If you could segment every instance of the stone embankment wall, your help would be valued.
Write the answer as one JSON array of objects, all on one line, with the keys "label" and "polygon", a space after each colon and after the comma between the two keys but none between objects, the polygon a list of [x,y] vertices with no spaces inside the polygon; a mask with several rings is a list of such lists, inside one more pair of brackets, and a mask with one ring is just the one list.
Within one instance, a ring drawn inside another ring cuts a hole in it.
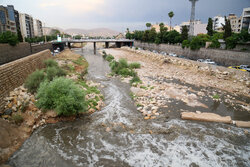
[{"label": "stone embankment wall", "polygon": [[162,44],[158,45],[154,44],[146,43],[135,41],[134,46],[142,48],[151,50],[155,50],[159,52],[174,53],[185,56],[186,57],[193,60],[202,59],[211,59],[217,63],[218,63],[225,66],[238,65],[245,64],[250,65],[250,53],[244,52],[233,51],[214,49],[209,49],[201,48],[201,49],[197,51],[193,51],[189,49],[182,49],[182,47],[178,45],[174,45]]},{"label": "stone embankment wall", "polygon": [[25,43],[20,43],[19,44],[15,46],[11,46],[8,44],[0,44],[0,65],[11,62],[12,61],[25,57],[32,54],[37,53],[44,50],[48,49],[52,50],[52,45],[53,44],[49,43],[38,45],[32,45],[32,47],[29,43]]},{"label": "stone embankment wall", "polygon": [[48,58],[53,57],[52,56],[49,50],[44,50],[44,51],[25,57],[11,62],[0,66],[0,113],[4,108],[5,103],[4,98],[8,96],[9,92],[13,90],[13,89],[22,85],[26,79],[29,74],[30,74],[37,69],[40,69],[44,67],[44,65],[43,61]]}]

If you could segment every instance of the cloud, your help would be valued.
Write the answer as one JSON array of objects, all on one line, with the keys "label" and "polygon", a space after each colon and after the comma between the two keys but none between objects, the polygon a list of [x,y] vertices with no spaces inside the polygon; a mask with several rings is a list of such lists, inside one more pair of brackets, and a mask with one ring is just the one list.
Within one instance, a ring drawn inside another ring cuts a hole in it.
[{"label": "cloud", "polygon": [[53,2],[50,1],[52,0],[45,0],[45,2],[40,3],[40,7],[44,8],[48,8],[47,9],[52,7],[55,8],[61,12],[71,12],[68,14],[85,14],[91,12],[96,12],[100,14],[104,14],[104,10],[103,12],[102,7],[105,3],[105,0],[53,0]]}]

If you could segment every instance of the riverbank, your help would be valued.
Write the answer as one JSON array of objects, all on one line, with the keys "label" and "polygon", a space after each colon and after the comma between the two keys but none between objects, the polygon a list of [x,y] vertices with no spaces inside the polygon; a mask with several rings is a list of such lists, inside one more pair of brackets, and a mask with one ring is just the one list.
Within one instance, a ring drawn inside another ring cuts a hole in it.
[{"label": "riverbank", "polygon": [[35,94],[29,93],[27,89],[21,86],[12,91],[6,99],[6,109],[0,120],[0,138],[3,139],[0,143],[0,164],[5,162],[23,143],[33,132],[37,128],[46,124],[52,124],[63,121],[74,121],[78,117],[82,115],[88,115],[100,110],[103,105],[103,96],[98,89],[99,84],[95,83],[92,81],[86,79],[87,70],[88,66],[88,62],[79,55],[67,49],[53,58],[56,60],[60,67],[67,71],[67,75],[66,78],[69,78],[75,81],[86,93],[85,97],[87,104],[87,112],[80,115],[67,117],[58,116],[55,112],[51,110],[46,112],[44,112],[38,108],[37,108],[35,104],[37,100]]},{"label": "riverbank", "polygon": [[[139,62],[141,65],[141,69],[136,70],[140,79],[142,80],[142,84],[134,84],[130,91],[133,92],[133,97],[137,106],[137,110],[142,113],[145,119],[155,119],[164,117],[180,118],[180,113],[189,111],[196,112],[204,112],[215,113],[224,116],[231,116],[233,120],[239,120],[250,121],[250,116],[249,77],[249,73],[245,72],[246,73],[235,72],[232,70],[221,67],[217,67],[208,65],[204,65],[194,61],[171,57],[153,53],[149,51],[136,50],[126,47],[119,49],[106,49],[107,54],[111,54],[117,59],[124,58],[131,62]],[[127,79],[123,79],[124,81],[128,81]]]}]

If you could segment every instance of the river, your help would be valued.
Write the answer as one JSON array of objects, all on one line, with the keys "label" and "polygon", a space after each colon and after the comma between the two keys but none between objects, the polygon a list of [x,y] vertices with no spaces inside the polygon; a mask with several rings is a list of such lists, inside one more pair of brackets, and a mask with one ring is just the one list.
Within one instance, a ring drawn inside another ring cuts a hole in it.
[{"label": "river", "polygon": [[18,167],[41,166],[56,166],[60,167],[73,166],[149,166],[165,166],[182,167],[189,166],[193,167],[200,166],[204,167],[209,166],[215,167],[224,166],[249,166],[250,158],[250,136],[245,134],[244,130],[230,125],[215,123],[194,122],[181,120],[179,117],[173,118],[162,118],[158,120],[144,120],[141,114],[137,111],[129,94],[130,85],[126,83],[122,83],[118,78],[109,78],[105,75],[110,72],[108,64],[100,54],[94,55],[88,44],[83,50],[75,49],[75,52],[83,55],[89,63],[88,78],[97,82],[104,86],[101,91],[104,94],[106,106],[101,110],[91,115],[77,120],[73,122],[62,122],[55,124],[45,125],[34,132],[31,136],[13,156],[8,161],[9,165]]}]

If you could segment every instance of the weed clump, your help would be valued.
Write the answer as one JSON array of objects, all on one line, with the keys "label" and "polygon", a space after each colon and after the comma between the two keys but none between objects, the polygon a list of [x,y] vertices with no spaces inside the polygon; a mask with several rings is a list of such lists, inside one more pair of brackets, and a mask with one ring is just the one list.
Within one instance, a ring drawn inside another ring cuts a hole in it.
[{"label": "weed clump", "polygon": [[106,60],[109,62],[110,62],[115,59],[114,58],[112,55],[108,54],[105,59]]},{"label": "weed clump", "polygon": [[129,68],[132,69],[137,69],[141,67],[140,63],[136,62],[132,62],[134,63],[129,64]]},{"label": "weed clump", "polygon": [[86,110],[85,94],[84,93],[72,80],[61,77],[60,78],[56,78],[52,81],[51,82],[47,81],[47,80],[42,83],[41,84],[39,89],[38,90],[37,98],[38,100],[36,104],[38,108],[42,109],[43,110],[55,109],[58,115],[69,116],[78,114],[80,112],[85,112]]},{"label": "weed clump", "polygon": [[44,82],[45,76],[46,78],[44,71],[42,70],[37,70],[30,75],[28,77],[25,82],[24,86],[28,89],[29,92],[34,93],[36,92],[39,87],[40,84],[43,80]]},{"label": "weed clump", "polygon": [[52,59],[48,59],[44,61],[46,68],[51,67],[58,67],[58,63],[54,60]]},{"label": "weed clump", "polygon": [[47,74],[46,78],[50,81],[54,80],[53,79],[53,78],[58,77],[65,76],[66,74],[66,73],[62,68],[58,67],[48,67],[46,70],[46,74]]}]

